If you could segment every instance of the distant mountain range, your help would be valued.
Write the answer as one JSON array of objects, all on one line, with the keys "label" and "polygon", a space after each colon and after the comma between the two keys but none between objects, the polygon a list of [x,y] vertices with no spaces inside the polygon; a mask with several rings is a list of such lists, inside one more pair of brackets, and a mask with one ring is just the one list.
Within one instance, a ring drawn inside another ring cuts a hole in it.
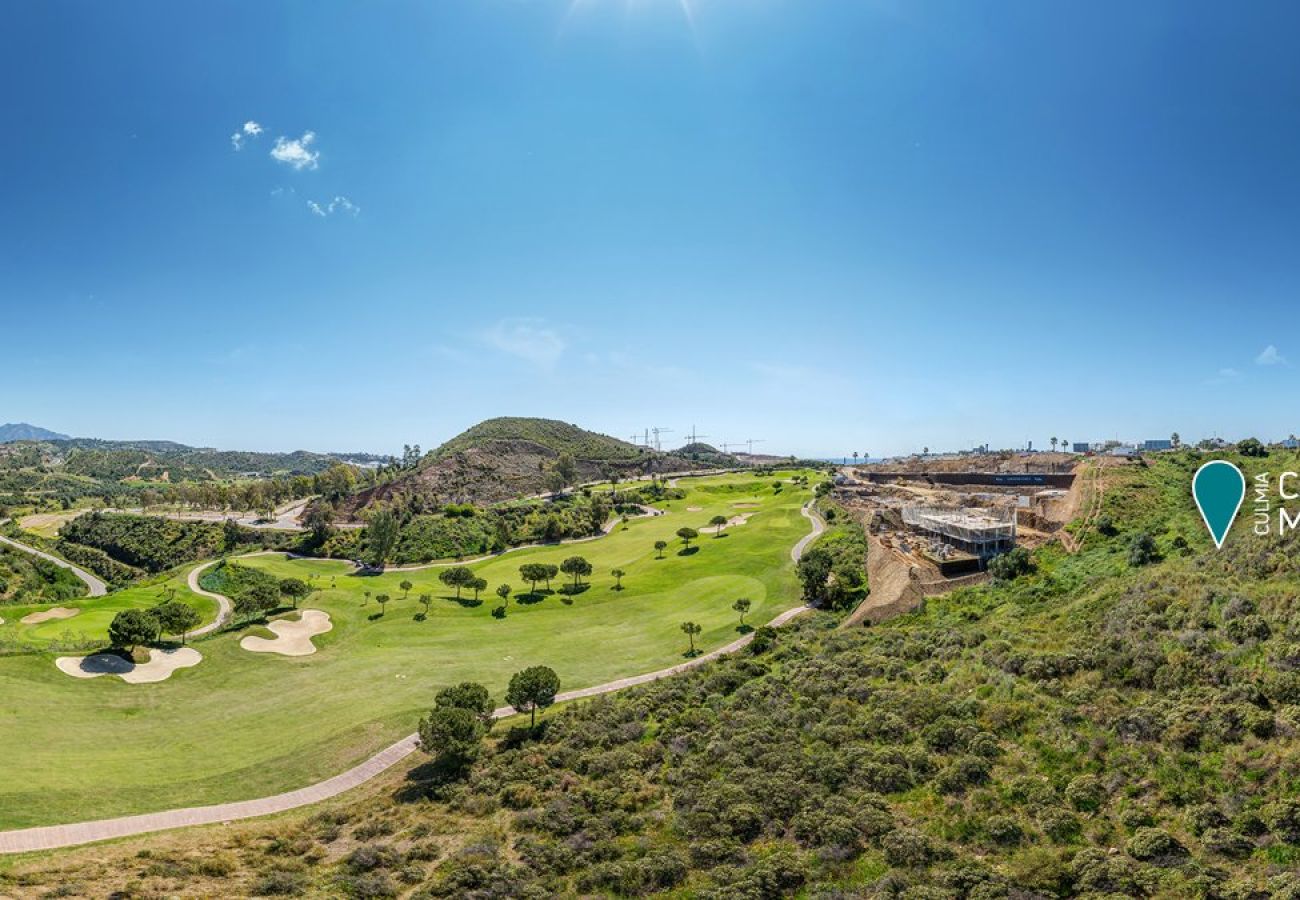
[{"label": "distant mountain range", "polygon": [[9,423],[0,426],[0,443],[8,443],[18,441],[40,441],[69,440],[70,436],[25,423]]}]

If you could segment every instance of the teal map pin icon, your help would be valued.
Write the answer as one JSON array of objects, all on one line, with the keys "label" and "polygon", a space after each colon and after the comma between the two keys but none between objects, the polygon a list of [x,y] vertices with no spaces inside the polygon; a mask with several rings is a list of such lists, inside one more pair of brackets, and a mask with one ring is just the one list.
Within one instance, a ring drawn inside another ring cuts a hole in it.
[{"label": "teal map pin icon", "polygon": [[1200,467],[1193,478],[1193,497],[1217,548],[1221,548],[1229,530],[1243,503],[1247,489],[1245,476],[1237,466],[1224,460],[1213,460]]}]

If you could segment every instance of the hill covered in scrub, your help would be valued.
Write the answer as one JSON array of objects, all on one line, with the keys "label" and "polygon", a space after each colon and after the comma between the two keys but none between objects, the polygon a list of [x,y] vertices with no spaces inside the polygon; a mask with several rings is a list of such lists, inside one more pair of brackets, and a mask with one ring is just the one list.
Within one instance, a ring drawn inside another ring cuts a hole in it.
[{"label": "hill covered in scrub", "polygon": [[43,428],[25,423],[7,423],[0,426],[0,444],[19,441],[31,441],[68,439],[68,436]]},{"label": "hill covered in scrub", "polygon": [[491,503],[539,494],[614,476],[626,479],[652,474],[712,468],[711,462],[655,451],[553,419],[505,417],[486,420],[444,443],[397,477],[361,492],[339,504],[341,513],[354,516],[375,505],[398,503],[417,512],[431,510],[449,503]]},{"label": "hill covered in scrub", "polygon": [[187,834],[161,836],[19,865],[0,884],[38,891],[66,882],[179,896],[295,894],[325,896],[500,898],[667,896],[709,898],[970,898],[1300,898],[1300,620],[1297,540],[1260,538],[1241,525],[1220,553],[1213,550],[1187,495],[1191,476],[1202,459],[1187,452],[1160,458],[1149,468],[1109,469],[1101,516],[1072,556],[1053,544],[1036,552],[1025,575],[929,600],[925,610],[872,628],[838,629],[836,615],[821,612],[780,635],[765,652],[741,654],[645,687],[548,714],[538,735],[501,729],[464,777],[447,777],[425,760],[371,788],[296,815]]}]

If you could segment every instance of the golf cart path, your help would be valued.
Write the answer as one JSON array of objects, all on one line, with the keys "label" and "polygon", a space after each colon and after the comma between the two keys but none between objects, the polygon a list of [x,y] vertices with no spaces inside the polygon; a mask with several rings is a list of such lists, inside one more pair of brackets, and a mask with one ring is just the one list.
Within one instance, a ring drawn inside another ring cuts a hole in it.
[{"label": "golf cart path", "polygon": [[[42,851],[179,828],[223,823],[279,813],[327,800],[371,780],[418,750],[418,734],[405,737],[343,773],[299,789],[263,798],[92,821],[0,832],[0,853],[9,854]],[[752,632],[728,644],[681,663],[657,671],[558,694],[555,702],[564,702],[592,697],[651,682],[687,671],[747,646],[753,638]],[[809,501],[800,511],[812,523],[812,531],[794,546],[790,556],[797,561],[811,541],[823,532],[825,525]],[[801,606],[782,612],[768,623],[773,627],[778,627],[809,611],[811,607]],[[494,719],[514,714],[512,707],[500,707],[493,712]],[[193,571],[191,587],[197,582],[198,567]]]},{"label": "golf cart path", "polygon": [[[98,597],[105,596],[107,592],[106,584],[100,579],[81,568],[67,561],[35,548],[0,535],[0,542],[26,553],[42,558],[62,568],[69,570],[87,585],[89,597]],[[7,523],[8,519],[0,521],[0,525]]]}]

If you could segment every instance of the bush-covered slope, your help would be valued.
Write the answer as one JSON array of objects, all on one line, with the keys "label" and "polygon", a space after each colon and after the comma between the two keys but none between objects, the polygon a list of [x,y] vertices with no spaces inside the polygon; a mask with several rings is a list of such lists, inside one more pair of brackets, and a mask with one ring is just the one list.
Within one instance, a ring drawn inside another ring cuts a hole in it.
[{"label": "bush-covered slope", "polygon": [[473,449],[482,449],[497,441],[527,441],[541,446],[557,453],[567,453],[579,460],[608,461],[627,461],[641,459],[648,451],[644,448],[601,434],[556,420],[525,417],[500,417],[483,421],[446,442],[430,454],[432,459],[441,459]]},{"label": "bush-covered slope", "polygon": [[648,474],[714,468],[712,463],[647,449],[555,420],[507,417],[487,420],[458,435],[425,457],[416,467],[393,480],[362,491],[336,505],[341,513],[353,515],[380,504],[398,504],[420,513],[449,503],[488,504],[555,490],[554,474],[568,464],[568,486],[610,477],[632,478]]},{"label": "bush-covered slope", "polygon": [[182,838],[135,857],[133,847],[81,855],[63,871],[30,875],[31,885],[50,886],[58,879],[124,882],[162,894],[303,892],[318,896],[516,897],[597,896],[884,898],[1202,897],[1241,900],[1300,897],[1300,616],[1297,541],[1257,538],[1243,522],[1222,552],[1213,551],[1187,495],[1196,457],[1180,455],[1110,474],[1100,528],[1087,530],[1081,554],[1039,550],[1029,575],[931,600],[924,611],[869,629],[837,630],[830,614],[807,621],[765,653],[731,658],[680,677],[550,715],[541,737],[506,734],[463,780],[442,780],[427,765],[411,770],[404,782],[289,819]]}]

